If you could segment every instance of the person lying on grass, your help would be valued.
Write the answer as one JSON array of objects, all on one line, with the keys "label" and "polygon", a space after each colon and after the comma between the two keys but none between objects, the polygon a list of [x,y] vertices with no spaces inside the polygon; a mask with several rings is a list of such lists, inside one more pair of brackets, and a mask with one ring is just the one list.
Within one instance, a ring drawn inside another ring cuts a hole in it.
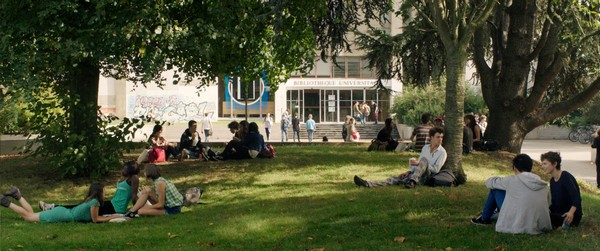
[{"label": "person lying on grass", "polygon": [[583,213],[582,211],[580,190],[576,180],[569,172],[561,170],[561,157],[559,153],[555,152],[548,152],[541,155],[542,167],[546,174],[551,175],[550,186],[551,197],[550,216],[553,228],[574,226],[578,226],[582,218]]},{"label": "person lying on grass", "polygon": [[[153,182],[153,188],[145,187],[142,191],[141,195],[135,204],[126,214],[127,217],[132,218],[137,217],[137,215],[157,216],[178,214],[181,210],[183,203],[183,197],[172,182],[162,177],[161,176],[159,167],[153,164],[146,164],[145,173],[146,178]],[[148,206],[147,201],[152,204]]]},{"label": "person lying on grass", "polygon": [[[126,161],[121,172],[122,178],[117,182],[115,195],[113,197],[110,201],[103,201],[100,206],[99,211],[99,215],[122,214],[126,213],[130,200],[134,205],[137,201],[138,197],[137,193],[139,185],[139,179],[138,175],[140,170],[134,160]],[[50,210],[57,206],[54,204],[46,203],[40,200],[38,204],[41,210],[45,211]],[[78,205],[68,205],[62,207],[68,208],[72,208]]]},{"label": "person lying on grass", "polygon": [[531,173],[533,162],[531,158],[525,154],[519,154],[512,161],[514,175],[506,177],[492,177],[487,180],[485,184],[490,191],[484,205],[483,211],[481,216],[471,219],[472,224],[487,225],[491,224],[491,217],[496,210],[500,212],[495,228],[497,232],[519,234],[517,233],[538,234],[552,230],[548,206],[548,190],[547,183],[541,179],[538,175]]},{"label": "person lying on grass", "polygon": [[359,186],[369,187],[393,185],[399,185],[403,184],[406,188],[414,188],[416,184],[423,185],[428,180],[439,173],[446,160],[447,156],[445,149],[441,146],[444,135],[444,129],[436,126],[430,129],[428,134],[431,139],[431,144],[425,145],[422,149],[418,160],[411,160],[410,167],[408,171],[397,176],[392,176],[383,181],[367,181],[355,175],[354,178],[354,183]]},{"label": "person lying on grass", "polygon": [[[93,183],[90,187],[87,195],[83,201],[75,207],[70,209],[63,207],[55,207],[54,209],[37,213],[34,212],[31,206],[21,194],[19,189],[17,187],[13,187],[2,195],[0,195],[0,204],[5,207],[9,208],[21,216],[25,221],[32,222],[93,222],[95,223],[106,222],[116,218],[121,218],[120,214],[106,217],[99,214],[99,206],[103,203],[104,187],[101,183]],[[8,199],[9,196],[20,202],[21,206],[11,203]]]}]

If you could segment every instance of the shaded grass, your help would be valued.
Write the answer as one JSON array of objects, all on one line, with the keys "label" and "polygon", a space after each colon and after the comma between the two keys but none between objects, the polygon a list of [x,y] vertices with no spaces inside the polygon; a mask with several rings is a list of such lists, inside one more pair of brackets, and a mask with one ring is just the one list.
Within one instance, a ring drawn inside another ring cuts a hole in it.
[{"label": "shaded grass", "polygon": [[[474,226],[467,221],[480,211],[487,191],[482,182],[492,175],[508,175],[511,155],[475,153],[464,158],[464,165],[470,181],[465,185],[452,188],[435,188],[419,187],[410,191],[396,186],[371,189],[357,188],[351,180],[354,174],[370,179],[382,179],[404,171],[410,157],[416,157],[416,153],[365,152],[364,146],[331,144],[326,146],[280,146],[277,158],[242,161],[210,162],[189,161],[162,165],[163,175],[175,182],[179,189],[195,186],[205,186],[204,204],[183,209],[183,214],[171,217],[143,218],[119,224],[94,224],[64,223],[60,224],[24,223],[15,213],[0,207],[0,250],[18,249],[35,250],[43,249],[80,250],[122,249],[197,250],[216,248],[222,250],[309,250],[323,248],[327,250],[443,250],[450,246],[453,250],[594,250],[599,246],[600,196],[592,193],[583,193],[584,218],[581,226],[568,231],[559,231],[537,236],[499,234],[491,227]],[[41,165],[37,161],[9,158],[0,160],[0,191],[4,191],[12,184],[19,185],[27,199],[34,203],[41,199],[61,203],[78,202],[90,182],[84,179],[72,181],[51,179],[52,169]],[[117,172],[104,180],[111,184],[117,181]],[[393,241],[398,235],[407,238],[403,243]],[[114,191],[114,186],[109,185],[106,193],[110,196]]]}]

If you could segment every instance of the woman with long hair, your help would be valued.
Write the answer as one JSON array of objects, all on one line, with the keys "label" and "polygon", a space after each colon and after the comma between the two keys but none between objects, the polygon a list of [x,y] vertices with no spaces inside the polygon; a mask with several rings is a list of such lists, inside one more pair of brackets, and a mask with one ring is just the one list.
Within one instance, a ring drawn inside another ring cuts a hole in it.
[{"label": "woman with long hair", "polygon": [[468,120],[468,122],[464,121],[467,123],[467,127],[469,127],[473,133],[473,147],[474,149],[478,149],[480,150],[483,144],[482,136],[482,131],[479,125],[478,125],[474,115],[470,114],[469,114],[464,117],[465,120]]},{"label": "woman with long hair", "polygon": [[[138,198],[137,194],[139,185],[139,168],[134,160],[130,160],[125,163],[121,172],[121,177],[116,186],[116,191],[113,197],[110,201],[103,201],[100,206],[99,211],[99,215],[118,214],[124,214],[127,210],[129,203],[135,204]],[[41,210],[45,211],[50,210],[56,207],[55,204],[47,203],[40,200],[38,204]],[[78,205],[70,205],[63,207],[67,208],[72,208]]]},{"label": "woman with long hair", "polygon": [[387,144],[385,148],[386,151],[394,151],[398,145],[399,144],[397,140],[393,139],[392,134],[393,130],[395,126],[391,118],[387,118],[384,123],[384,127],[380,130],[377,136],[377,140],[381,142],[387,142]]},{"label": "woman with long hair", "polygon": [[166,140],[162,135],[163,130],[162,126],[158,124],[154,126],[152,134],[150,136],[148,141],[151,147],[155,149],[157,148],[165,151],[165,160],[168,160],[170,156],[176,157],[181,161],[181,157],[177,148],[172,145],[168,142]]},{"label": "woman with long hair", "polygon": [[[133,207],[126,214],[126,216],[132,218],[137,216],[135,214],[152,216],[169,215],[180,213],[183,202],[183,197],[172,182],[162,177],[160,171],[159,167],[154,164],[146,164],[145,173],[146,178],[153,183],[153,186],[144,188],[140,197]],[[152,204],[148,206],[147,201]]]},{"label": "woman with long hair", "polygon": [[[16,187],[13,187],[2,195],[0,195],[0,204],[5,207],[9,208],[21,216],[25,221],[32,222],[92,222],[96,223],[109,221],[116,218],[120,218],[123,217],[119,215],[105,216],[100,215],[99,210],[100,205],[103,203],[104,187],[101,183],[95,183],[90,186],[87,194],[83,201],[78,205],[70,209],[63,207],[56,207],[51,210],[35,213],[31,206],[21,194],[20,190]],[[20,206],[9,201],[7,197],[11,197],[19,202]]]}]

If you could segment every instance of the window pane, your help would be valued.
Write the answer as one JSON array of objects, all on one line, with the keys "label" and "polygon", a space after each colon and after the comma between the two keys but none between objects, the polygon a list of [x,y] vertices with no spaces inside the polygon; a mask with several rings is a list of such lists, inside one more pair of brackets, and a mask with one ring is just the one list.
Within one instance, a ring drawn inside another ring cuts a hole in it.
[{"label": "window pane", "polygon": [[360,78],[360,69],[361,71],[360,64],[360,58],[352,57],[354,58],[348,58],[347,66],[348,72],[347,74],[348,78]]},{"label": "window pane", "polygon": [[374,71],[366,67],[368,66],[368,61],[366,60],[362,60],[362,78],[367,78],[367,79],[371,78],[376,78],[375,73]]},{"label": "window pane", "polygon": [[364,98],[363,91],[364,90],[352,90],[352,99],[353,101],[357,101],[362,102]]},{"label": "window pane", "polygon": [[340,56],[337,60],[337,66],[336,64],[332,62],[333,68],[333,77],[338,78],[345,78],[346,65],[345,64],[345,58],[341,57]]}]

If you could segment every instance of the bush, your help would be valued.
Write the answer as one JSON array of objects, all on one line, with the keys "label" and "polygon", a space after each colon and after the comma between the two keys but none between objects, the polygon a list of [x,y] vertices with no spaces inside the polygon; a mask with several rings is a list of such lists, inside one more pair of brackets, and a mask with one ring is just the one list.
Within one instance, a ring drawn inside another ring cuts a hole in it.
[{"label": "bush", "polygon": [[30,125],[29,121],[32,115],[26,108],[27,106],[23,98],[18,96],[18,94],[13,94],[12,96],[8,96],[4,99],[0,105],[0,134],[25,134],[29,132]]},{"label": "bush", "polygon": [[[415,126],[421,124],[420,118],[422,113],[428,112],[435,116],[444,114],[445,96],[445,85],[443,84],[439,86],[430,85],[423,87],[405,87],[404,89],[403,96],[395,98],[392,112],[396,113],[400,123],[406,124],[411,126]],[[471,88],[468,88],[465,93],[464,113],[478,113],[487,114],[488,109],[481,95]]]}]

